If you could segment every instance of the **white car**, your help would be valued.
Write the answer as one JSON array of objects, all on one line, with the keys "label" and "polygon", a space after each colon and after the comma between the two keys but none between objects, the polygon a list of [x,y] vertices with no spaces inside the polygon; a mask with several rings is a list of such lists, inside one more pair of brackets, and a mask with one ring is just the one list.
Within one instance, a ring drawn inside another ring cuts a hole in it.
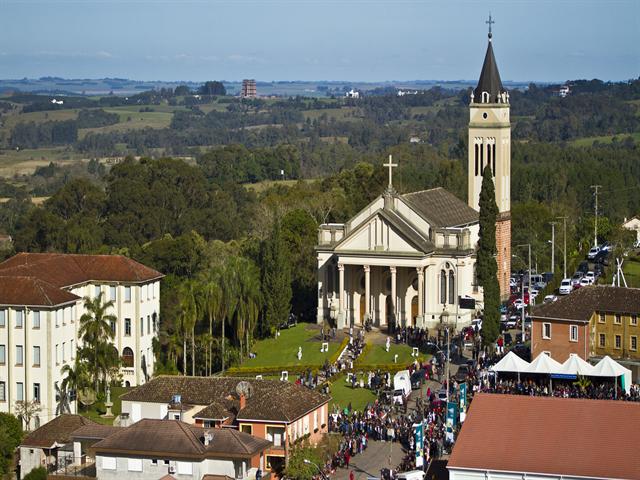
[{"label": "white car", "polygon": [[588,253],[588,259],[592,260],[601,252],[600,247],[596,246],[592,248],[591,248]]},{"label": "white car", "polygon": [[517,299],[513,301],[513,307],[519,310],[525,307],[526,306],[522,299],[520,298]]},{"label": "white car", "polygon": [[519,286],[518,285],[518,283],[516,279],[512,277],[510,279],[510,286],[511,288]]},{"label": "white car", "polygon": [[546,295],[543,301],[544,304],[551,303],[552,303],[558,300],[557,296],[556,295],[550,294],[551,295]]},{"label": "white car", "polygon": [[588,286],[592,284],[592,283],[587,277],[583,277],[580,281],[579,286],[580,284],[580,287]]},{"label": "white car", "polygon": [[591,284],[595,283],[595,273],[592,271],[588,271],[584,278],[586,278],[590,280]]},{"label": "white car", "polygon": [[568,278],[566,278],[562,280],[559,288],[559,292],[561,295],[565,295],[570,294],[573,290],[572,280]]},{"label": "white car", "polygon": [[532,299],[535,299],[539,294],[539,290],[534,288],[533,290],[532,288],[530,295]]}]

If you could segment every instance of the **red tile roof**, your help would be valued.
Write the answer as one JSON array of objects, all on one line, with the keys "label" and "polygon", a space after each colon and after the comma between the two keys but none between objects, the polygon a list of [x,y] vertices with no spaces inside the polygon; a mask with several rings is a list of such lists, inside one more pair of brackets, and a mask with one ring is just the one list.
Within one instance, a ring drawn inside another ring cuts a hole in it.
[{"label": "red tile roof", "polygon": [[64,414],[55,418],[32,432],[25,437],[21,443],[21,446],[31,447],[50,448],[55,444],[63,445],[71,441],[72,433],[83,426],[94,426],[97,424],[89,419],[79,415],[71,414]]},{"label": "red tile roof", "polygon": [[73,302],[77,301],[80,297],[52,285],[46,282],[33,277],[16,276],[14,277],[6,277],[0,276],[0,305],[5,306],[51,307]]},{"label": "red tile roof", "polygon": [[66,287],[91,281],[142,283],[161,278],[163,274],[136,261],[121,255],[92,255],[45,253],[20,253],[0,263],[0,276],[29,276],[38,278],[58,287]]},{"label": "red tile roof", "polygon": [[485,471],[520,472],[595,478],[640,479],[640,456],[638,450],[640,443],[640,404],[632,402],[486,394],[479,394],[474,397],[449,461],[448,469],[475,469]]}]

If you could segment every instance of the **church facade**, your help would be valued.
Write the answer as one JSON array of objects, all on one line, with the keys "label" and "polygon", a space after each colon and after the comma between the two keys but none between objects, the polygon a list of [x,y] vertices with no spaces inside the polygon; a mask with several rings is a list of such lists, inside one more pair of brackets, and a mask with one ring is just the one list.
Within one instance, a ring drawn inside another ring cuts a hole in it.
[{"label": "church facade", "polygon": [[384,192],[345,224],[324,224],[320,226],[317,253],[318,296],[317,323],[329,322],[340,328],[364,324],[367,320],[377,327],[394,326],[412,326],[420,328],[436,328],[446,321],[459,329],[469,324],[482,304],[482,290],[476,283],[476,253],[479,230],[478,217],[480,188],[485,167],[489,166],[496,188],[496,201],[499,212],[496,227],[498,277],[502,296],[508,295],[510,267],[510,140],[509,97],[502,85],[493,53],[491,33],[478,87],[471,93],[469,132],[468,179],[468,199],[466,203],[441,187],[402,195],[395,191],[392,180],[392,168],[396,166],[389,159],[389,184]]}]

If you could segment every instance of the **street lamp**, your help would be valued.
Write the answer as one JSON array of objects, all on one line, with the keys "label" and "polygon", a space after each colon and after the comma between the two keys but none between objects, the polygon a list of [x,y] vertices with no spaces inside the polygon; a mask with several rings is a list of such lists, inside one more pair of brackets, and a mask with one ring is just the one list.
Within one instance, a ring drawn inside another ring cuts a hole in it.
[{"label": "street lamp", "polygon": [[318,471],[324,480],[329,480],[317,464],[305,458],[304,460],[303,458],[303,463],[305,464],[314,466]]},{"label": "street lamp", "polygon": [[[531,244],[521,244],[516,246],[516,248],[521,247],[528,247],[528,278],[529,294],[530,306],[533,300],[532,296],[531,273]],[[526,338],[525,335],[525,313],[524,290],[524,277],[522,280],[522,289],[521,293],[522,303],[521,317],[522,329],[522,335],[521,340],[523,344]]]},{"label": "street lamp", "polygon": [[449,399],[449,379],[450,349],[450,344],[449,321],[449,314],[443,306],[443,311],[440,317],[441,324],[445,325],[445,329],[447,337],[447,354],[445,370],[446,388],[446,400],[448,405]]}]

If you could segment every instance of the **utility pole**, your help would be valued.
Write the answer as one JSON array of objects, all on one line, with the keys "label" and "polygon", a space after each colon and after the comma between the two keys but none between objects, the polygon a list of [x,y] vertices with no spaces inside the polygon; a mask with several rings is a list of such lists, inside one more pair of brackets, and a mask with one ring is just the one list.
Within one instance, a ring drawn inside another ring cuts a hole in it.
[{"label": "utility pole", "polygon": [[551,242],[552,246],[551,259],[551,273],[555,273],[555,226],[557,222],[550,222],[552,229],[552,237]]},{"label": "utility pole", "polygon": [[600,185],[591,185],[591,186],[595,191],[595,212],[594,233],[594,242],[593,247],[597,247],[598,243],[597,238],[597,232],[598,210],[598,189],[603,187]]},{"label": "utility pole", "polygon": [[562,219],[563,221],[563,239],[564,243],[563,254],[564,258],[563,265],[564,274],[563,278],[567,278],[567,252],[566,239],[567,241],[566,232],[566,224],[567,216],[563,216],[561,217],[557,217],[557,219]]}]

